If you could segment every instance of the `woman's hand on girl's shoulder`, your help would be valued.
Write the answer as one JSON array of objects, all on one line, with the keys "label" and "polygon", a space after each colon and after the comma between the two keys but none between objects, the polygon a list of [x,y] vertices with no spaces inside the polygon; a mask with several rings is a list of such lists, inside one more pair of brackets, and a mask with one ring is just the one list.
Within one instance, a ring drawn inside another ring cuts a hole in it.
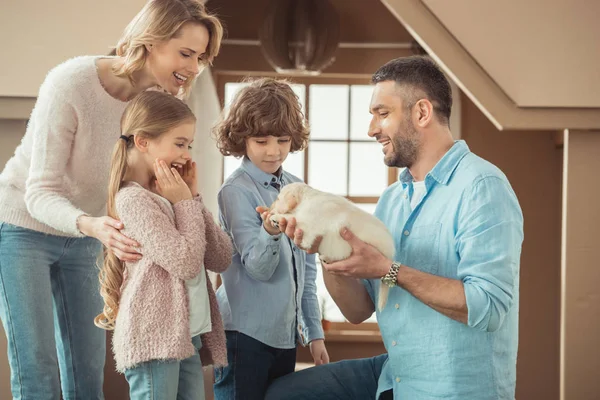
[{"label": "woman's hand on girl's shoulder", "polygon": [[83,214],[78,220],[78,225],[79,229],[84,235],[96,238],[109,250],[114,254],[122,261],[129,261],[133,262],[141,259],[142,255],[136,248],[141,247],[140,244],[124,235],[119,231],[124,228],[123,223],[108,216],[100,217],[91,217]]},{"label": "woman's hand on girl's shoulder", "polygon": [[329,356],[323,339],[317,339],[310,342],[309,345],[310,351],[314,361],[315,365],[321,365],[329,363]]},{"label": "woman's hand on girl's shoulder", "polygon": [[190,188],[175,168],[169,167],[164,161],[156,159],[154,163],[154,168],[156,179],[156,188],[159,194],[168,200],[173,204],[183,200],[192,199],[193,197]]}]

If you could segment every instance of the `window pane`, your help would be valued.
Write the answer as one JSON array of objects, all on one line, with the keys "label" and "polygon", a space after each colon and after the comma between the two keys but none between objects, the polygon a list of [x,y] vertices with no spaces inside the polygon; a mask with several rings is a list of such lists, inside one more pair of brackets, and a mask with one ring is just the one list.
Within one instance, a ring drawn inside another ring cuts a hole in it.
[{"label": "window pane", "polygon": [[308,183],[314,188],[331,193],[347,196],[347,143],[331,143],[311,142],[309,146],[309,178]]},{"label": "window pane", "polygon": [[284,170],[290,173],[303,180],[304,180],[304,151],[291,154],[290,152],[287,158],[283,165]]},{"label": "window pane", "polygon": [[224,177],[224,181],[241,165],[242,161],[243,158],[236,158],[232,156],[227,156],[225,157],[224,158],[224,171],[223,169]]},{"label": "window pane", "polygon": [[351,118],[350,135],[351,139],[368,139],[368,130],[371,119],[371,115],[369,112],[369,108],[373,87],[370,85],[351,85],[351,103],[350,114]]},{"label": "window pane", "polygon": [[348,85],[315,85],[309,85],[310,94],[309,99],[309,115],[312,139],[348,139],[348,111],[349,89]]},{"label": "window pane", "polygon": [[246,82],[229,82],[225,84],[225,107],[223,107],[227,110],[237,92],[242,88],[248,85],[248,83]]},{"label": "window pane", "polygon": [[[316,259],[317,269],[317,276],[316,280],[317,292],[317,296],[322,315],[322,318],[332,322],[348,322],[334,301],[327,289],[324,283],[322,268],[319,259]],[[377,322],[376,313],[374,313],[364,322]]]},{"label": "window pane", "polygon": [[305,109],[306,91],[306,86],[302,84],[292,84],[290,85],[295,93],[299,98],[299,100],[301,104],[303,113],[305,113]]},{"label": "window pane", "polygon": [[388,171],[386,166],[383,161],[382,146],[378,143],[375,142],[371,143],[350,143],[350,171],[349,196],[380,196],[388,185]]},{"label": "window pane", "polygon": [[346,319],[334,301],[327,289],[324,282],[322,268],[319,260],[317,256],[316,260],[317,268],[317,276],[316,280],[317,292],[317,296],[322,315],[322,318],[332,322],[346,322]]}]

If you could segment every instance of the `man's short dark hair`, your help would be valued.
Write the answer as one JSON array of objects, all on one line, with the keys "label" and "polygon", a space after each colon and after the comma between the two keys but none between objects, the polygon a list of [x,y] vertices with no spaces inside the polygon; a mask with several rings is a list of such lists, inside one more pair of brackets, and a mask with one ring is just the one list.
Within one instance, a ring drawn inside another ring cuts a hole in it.
[{"label": "man's short dark hair", "polygon": [[372,79],[373,84],[386,81],[395,81],[398,85],[406,87],[410,94],[403,98],[407,107],[411,108],[419,100],[419,96],[425,96],[433,105],[436,114],[441,123],[449,124],[452,102],[452,93],[450,85],[444,74],[435,62],[430,58],[426,56],[412,56],[398,58],[390,61],[381,67],[373,74]]}]

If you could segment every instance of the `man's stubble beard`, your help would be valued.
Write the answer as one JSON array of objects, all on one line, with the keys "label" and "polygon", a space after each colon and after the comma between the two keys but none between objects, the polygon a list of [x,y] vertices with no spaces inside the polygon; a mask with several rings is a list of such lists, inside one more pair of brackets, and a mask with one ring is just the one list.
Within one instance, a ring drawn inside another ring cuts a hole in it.
[{"label": "man's stubble beard", "polygon": [[390,138],[392,149],[391,154],[384,156],[384,163],[389,167],[406,168],[410,168],[416,161],[421,143],[419,135],[411,121],[403,121],[400,128],[396,133],[393,138]]}]

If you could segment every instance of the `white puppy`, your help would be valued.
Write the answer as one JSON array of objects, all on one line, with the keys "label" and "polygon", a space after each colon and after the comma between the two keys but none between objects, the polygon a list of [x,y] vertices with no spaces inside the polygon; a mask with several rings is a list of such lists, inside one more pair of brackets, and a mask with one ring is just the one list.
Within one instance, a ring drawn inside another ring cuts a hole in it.
[{"label": "white puppy", "polygon": [[[276,226],[283,216],[287,221],[292,217],[296,217],[297,227],[303,231],[303,240],[301,247],[310,248],[318,236],[323,236],[318,251],[320,258],[327,263],[346,259],[351,255],[352,249],[349,243],[340,236],[340,230],[345,226],[360,239],[365,242],[372,245],[388,258],[393,259],[395,251],[393,238],[383,223],[372,215],[360,209],[351,202],[343,197],[320,191],[302,183],[294,183],[284,186],[275,202],[271,206],[269,212],[271,220]],[[382,282],[378,302],[379,311],[383,310],[387,301],[389,287]]]}]

